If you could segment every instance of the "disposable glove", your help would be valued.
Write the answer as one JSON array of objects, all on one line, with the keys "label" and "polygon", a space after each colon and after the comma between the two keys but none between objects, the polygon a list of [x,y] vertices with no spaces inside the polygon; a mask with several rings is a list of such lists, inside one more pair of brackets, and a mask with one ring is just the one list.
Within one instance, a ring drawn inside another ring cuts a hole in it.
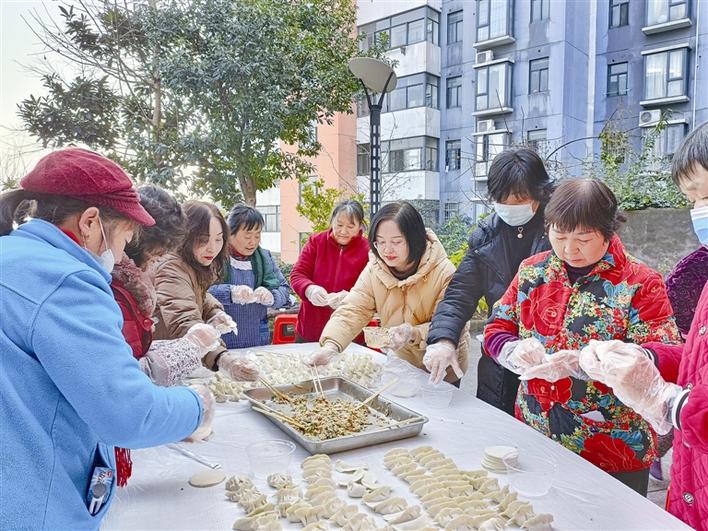
[{"label": "disposable glove", "polygon": [[305,296],[312,304],[316,306],[323,307],[328,305],[327,296],[328,294],[326,290],[320,286],[312,284],[308,287],[305,292]]},{"label": "disposable glove", "polygon": [[406,323],[389,328],[389,336],[391,342],[389,346],[392,350],[396,351],[410,344],[419,343],[421,338],[419,330],[407,323]]},{"label": "disposable glove", "polygon": [[215,327],[204,323],[197,323],[190,328],[185,335],[184,338],[196,346],[199,350],[202,357],[218,347],[221,334]]},{"label": "disposable glove", "polygon": [[220,334],[224,334],[232,332],[236,335],[238,334],[238,329],[236,324],[234,320],[227,313],[220,309],[214,316],[207,321],[207,325],[208,324],[216,328]]},{"label": "disposable glove", "polygon": [[174,386],[199,367],[203,356],[202,349],[194,343],[184,337],[174,340],[157,340],[153,341],[147,353],[139,360],[139,364],[144,373],[148,375],[155,384],[166,387]]},{"label": "disposable glove", "polygon": [[452,367],[453,371],[458,378],[462,378],[464,374],[458,363],[458,356],[456,347],[450,340],[441,340],[433,344],[427,346],[423,359],[423,363],[430,373],[429,381],[434,384],[437,384],[445,377],[448,367]]},{"label": "disposable glove", "polygon": [[202,407],[202,418],[200,423],[196,430],[184,441],[188,442],[194,442],[206,440],[212,434],[212,426],[215,410],[215,400],[209,388],[204,384],[189,386],[200,396]]},{"label": "disposable glove", "polygon": [[672,412],[676,399],[684,391],[680,386],[665,381],[661,376],[653,361],[644,349],[636,345],[617,341],[600,342],[593,341],[581,352],[580,365],[591,378],[601,381],[612,388],[615,394],[624,404],[633,409],[652,425],[658,434],[663,435],[672,429]]},{"label": "disposable glove", "polygon": [[544,346],[535,338],[527,338],[522,340],[510,341],[504,344],[497,360],[500,365],[519,375],[530,368],[545,362],[545,356],[546,352]]},{"label": "disposable glove", "polygon": [[587,380],[589,376],[579,367],[579,357],[580,351],[576,350],[560,350],[552,354],[544,354],[545,362],[531,367],[521,372],[520,380],[543,379],[552,382],[565,378],[570,377]]},{"label": "disposable glove", "polygon": [[316,351],[306,359],[306,364],[310,366],[326,365],[330,363],[333,359],[339,355],[339,352],[336,346],[331,343],[324,343],[326,344]]},{"label": "disposable glove", "polygon": [[256,303],[266,306],[272,306],[274,303],[274,297],[271,291],[266,288],[262,286],[257,288],[253,292],[254,299]]},{"label": "disposable glove", "polygon": [[231,288],[231,299],[232,303],[246,305],[255,302],[254,292],[249,286],[245,285],[232,285]]},{"label": "disposable glove", "polygon": [[231,379],[243,381],[256,381],[259,376],[259,371],[257,365],[247,358],[242,356],[238,356],[230,353],[225,353],[219,358],[218,363],[219,371],[230,377]]},{"label": "disposable glove", "polygon": [[346,297],[350,292],[344,290],[334,293],[329,293],[327,296],[327,302],[329,306],[333,309],[337,309],[343,302]]}]

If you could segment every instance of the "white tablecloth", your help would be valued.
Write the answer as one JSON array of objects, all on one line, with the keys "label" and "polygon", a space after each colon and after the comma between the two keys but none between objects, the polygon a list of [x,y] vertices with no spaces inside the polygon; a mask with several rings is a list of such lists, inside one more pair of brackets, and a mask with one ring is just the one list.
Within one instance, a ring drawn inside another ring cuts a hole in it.
[{"label": "white tablecloth", "polygon": [[[484,446],[503,444],[517,446],[521,454],[527,449],[552,455],[558,462],[557,485],[546,496],[530,499],[536,512],[554,514],[554,529],[597,529],[608,530],[631,529],[689,529],[683,523],[586,461],[530,428],[472,396],[456,389],[449,409],[434,409],[427,407],[421,396],[392,399],[430,418],[419,437],[337,454],[332,458],[355,462],[366,461],[382,483],[394,487],[396,495],[407,497],[410,504],[418,503],[406,485],[383,467],[382,458],[386,451],[396,446],[413,447],[425,444],[432,445],[453,459],[460,468],[478,469]],[[102,529],[231,529],[233,522],[244,514],[238,505],[225,499],[223,483],[215,487],[200,489],[189,486],[187,481],[194,473],[205,470],[204,466],[167,447],[133,451],[133,474],[127,487],[118,491]],[[250,469],[245,447],[260,440],[288,438],[264,416],[251,411],[247,402],[219,404],[214,423],[214,435],[209,442],[183,445],[211,461],[220,463],[227,475],[249,475]],[[299,462],[310,454],[298,446],[288,471],[299,481]],[[275,351],[312,350],[312,344],[265,347]],[[261,481],[255,480],[262,492],[270,494],[274,492]],[[357,345],[351,345],[349,352],[372,352]],[[284,526],[298,527],[282,519]],[[346,499],[346,494],[340,488],[340,496]],[[505,477],[500,475],[500,483],[505,483]]]}]

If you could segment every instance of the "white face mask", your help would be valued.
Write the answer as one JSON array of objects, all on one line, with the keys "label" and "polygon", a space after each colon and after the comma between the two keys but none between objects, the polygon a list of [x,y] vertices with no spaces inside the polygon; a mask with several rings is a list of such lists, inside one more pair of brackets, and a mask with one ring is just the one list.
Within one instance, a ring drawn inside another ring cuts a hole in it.
[{"label": "white face mask", "polygon": [[524,225],[532,219],[535,213],[532,204],[508,205],[494,202],[493,205],[496,212],[501,219],[508,225],[515,227]]},{"label": "white face mask", "polygon": [[110,274],[114,268],[115,264],[115,258],[113,253],[109,246],[100,218],[99,219],[99,224],[101,231],[103,239],[104,245],[106,246],[106,250],[101,253],[97,258],[97,260],[107,271]]}]

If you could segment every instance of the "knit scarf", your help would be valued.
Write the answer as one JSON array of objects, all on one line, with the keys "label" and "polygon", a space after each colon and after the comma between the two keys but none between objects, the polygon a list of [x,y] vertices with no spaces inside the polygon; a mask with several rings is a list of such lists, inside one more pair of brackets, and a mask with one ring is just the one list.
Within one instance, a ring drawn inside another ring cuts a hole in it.
[{"label": "knit scarf", "polygon": [[[264,287],[272,291],[279,287],[280,283],[273,268],[268,261],[260,245],[251,256],[247,257],[239,254],[233,249],[231,249],[231,255],[238,260],[250,260],[255,281],[254,288]],[[231,268],[227,268],[226,278],[226,282],[230,284],[231,276]]]}]

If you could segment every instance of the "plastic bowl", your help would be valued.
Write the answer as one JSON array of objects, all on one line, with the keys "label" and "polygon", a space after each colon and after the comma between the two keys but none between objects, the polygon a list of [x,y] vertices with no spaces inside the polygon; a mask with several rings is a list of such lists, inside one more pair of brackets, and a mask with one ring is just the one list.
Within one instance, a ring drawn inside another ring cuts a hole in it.
[{"label": "plastic bowl", "polygon": [[538,497],[546,495],[552,487],[557,468],[557,463],[555,459],[551,457],[537,454],[531,454],[522,451],[519,455],[518,459],[502,459],[506,468],[510,487],[521,495],[528,497]]},{"label": "plastic bowl", "polygon": [[453,385],[443,384],[433,385],[427,382],[422,388],[422,395],[427,406],[438,409],[447,408],[450,404],[452,400],[454,389]]},{"label": "plastic bowl", "polygon": [[296,446],[293,442],[286,440],[266,440],[250,444],[246,448],[246,452],[249,459],[251,470],[256,478],[264,479],[269,475],[275,473],[287,473]]}]

